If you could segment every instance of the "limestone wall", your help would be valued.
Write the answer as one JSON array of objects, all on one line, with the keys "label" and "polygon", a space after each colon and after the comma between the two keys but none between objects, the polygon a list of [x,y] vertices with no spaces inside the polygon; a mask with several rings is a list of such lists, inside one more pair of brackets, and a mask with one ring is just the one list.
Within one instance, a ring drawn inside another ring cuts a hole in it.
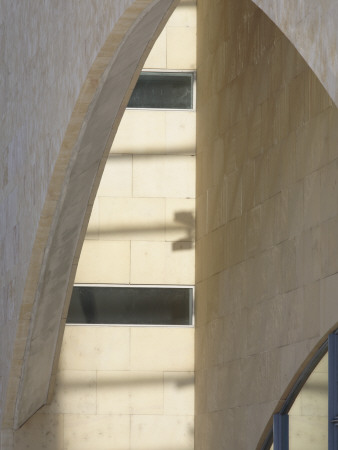
[{"label": "limestone wall", "polygon": [[295,374],[309,354],[331,327],[336,326],[338,315],[337,301],[336,226],[338,210],[337,173],[337,110],[316,77],[287,39],[263,13],[249,1],[208,2],[201,0],[198,11],[198,62],[197,157],[197,224],[196,273],[197,290],[196,321],[196,449],[219,448],[254,449],[270,417]]},{"label": "limestone wall", "polygon": [[[86,325],[67,325],[50,404],[42,408],[14,434],[14,450],[44,447],[51,450],[104,449],[179,449],[192,450],[194,445],[194,327],[170,327]],[[195,132],[196,110],[126,110],[109,154],[96,197],[80,257],[75,282],[83,284],[117,284],[194,285],[195,177]],[[196,15],[195,2],[191,1],[178,6],[157,41],[144,67],[153,70],[194,70],[196,60]],[[177,46],[176,41],[182,34],[186,37],[184,45]]]},{"label": "limestone wall", "polygon": [[[194,284],[195,276],[195,164],[196,142],[196,108],[189,110],[126,109],[109,154],[94,204],[75,279],[75,283],[170,284]],[[144,66],[144,70],[163,71],[194,71],[196,67],[196,3],[192,0],[179,4],[155,44]]]},{"label": "limestone wall", "polygon": [[[281,381],[263,370],[263,375],[276,380],[278,393],[270,396],[276,399],[306,354],[334,321],[336,283],[335,252],[335,196],[327,193],[335,191],[336,112],[320,85],[286,41],[252,6],[243,9],[243,1],[206,4],[203,0],[200,5],[201,66],[201,119],[199,123],[200,152],[197,177],[199,188],[199,246],[197,260],[205,269],[198,268],[199,291],[208,287],[209,293],[222,287],[222,277],[231,277],[229,305],[238,304],[227,317],[227,332],[249,323],[249,342],[263,342],[261,349],[250,349],[252,357],[240,360],[255,365],[259,354],[263,362],[256,367],[271,367],[269,356],[282,360]],[[6,397],[14,407],[31,316],[29,312],[37,292],[37,283],[33,283],[30,302],[22,310],[22,323],[17,324],[29,264],[33,263],[32,250],[39,221],[49,222],[54,211],[48,209],[41,219],[41,213],[55,162],[80,89],[93,62],[106,37],[130,1],[34,2],[17,2],[2,0],[0,4],[0,102],[1,106],[0,203],[0,391],[2,416]],[[304,20],[310,2],[292,2],[298,12],[290,18],[285,11],[291,9],[288,2],[258,2],[278,24],[278,17],[289,17],[283,24],[309,24],[305,27],[295,27],[293,34],[281,25],[316,71],[334,99],[336,90],[336,9],[331,0],[316,2],[316,13],[309,14],[309,20]],[[265,325],[273,322],[263,320],[269,304],[272,318],[286,305],[289,311],[292,303],[296,311],[291,317],[300,317],[299,326],[288,324],[280,328],[280,337],[276,338],[280,320],[275,321],[276,326],[257,337],[259,327],[251,327],[260,318]],[[279,288],[275,301],[257,304],[253,318],[253,306],[244,307],[249,296],[243,292],[251,291],[250,298],[273,298],[275,282],[270,283],[270,272],[256,269],[263,266],[276,267],[268,262],[276,256],[281,265],[283,289]],[[232,411],[210,414],[207,421],[201,421],[199,438],[209,440],[211,435],[202,430],[223,428],[223,414],[231,421],[238,413],[245,422],[241,401]],[[271,187],[280,179],[270,175],[258,182],[260,173],[273,166],[274,156],[271,148],[283,144],[283,160],[292,158],[287,170],[276,169],[276,174],[283,174],[280,192]],[[217,172],[225,166],[221,150],[229,139],[236,143],[234,149],[247,149],[243,163],[241,150],[227,162],[225,189],[222,175]],[[18,355],[12,366],[12,381],[16,387],[8,392],[8,382],[15,332],[22,336],[14,352]],[[203,388],[198,398],[197,412],[204,411],[206,371],[199,372],[198,381]],[[258,427],[247,435],[256,437],[275,404],[274,399],[263,411]],[[248,145],[240,145],[241,127],[239,117],[248,118]],[[269,222],[282,224],[285,219],[287,230],[272,233],[258,227]],[[257,180],[247,188],[239,180],[237,171],[243,168]],[[207,341],[213,344],[218,324],[223,331],[223,319],[218,322],[209,321]],[[1,436],[2,448],[11,448],[12,436],[10,429]],[[232,197],[235,192],[242,192],[240,207],[235,197],[226,208],[220,198]],[[239,255],[223,263],[223,236],[231,247],[225,255]],[[37,243],[39,257],[48,250],[45,235]],[[317,311],[321,321],[303,318],[313,310]],[[255,201],[247,206],[244,193],[255,193]],[[202,336],[207,329],[202,319],[198,340],[204,342]],[[238,362],[223,369],[238,374]],[[311,52],[314,37],[321,50]],[[207,317],[215,317],[211,300]],[[255,353],[272,345],[274,352]],[[11,414],[5,428],[11,427],[14,418]],[[198,346],[198,353],[203,361],[203,346]],[[262,386],[256,375],[250,382]],[[233,239],[233,232],[237,237],[241,232],[246,239]],[[206,203],[207,191],[209,216],[206,221]],[[240,225],[249,221],[249,209],[251,222],[257,226]],[[222,411],[220,407],[209,406],[210,411]],[[225,296],[216,294],[209,297],[217,300]],[[277,349],[284,338],[288,345]],[[257,411],[257,407],[249,407],[248,414]],[[208,403],[213,403],[211,388]],[[305,300],[314,306],[305,308]],[[255,400],[244,400],[253,406]],[[217,213],[209,213],[215,206]],[[313,341],[305,339],[309,334]]]},{"label": "limestone wall", "polygon": [[194,333],[192,328],[168,328],[84,326],[67,326],[65,333],[53,399],[50,405],[44,407],[19,429],[14,436],[14,450],[36,449],[61,450],[126,450],[193,449],[194,409]]},{"label": "limestone wall", "polygon": [[1,62],[0,87],[1,118],[0,125],[1,146],[0,165],[0,287],[0,422],[4,406],[17,322],[34,241],[51,174],[73,109],[82,85],[90,67],[113,26],[131,1],[85,1],[80,3],[75,1],[45,2],[15,2],[3,0],[0,6],[0,58]]},{"label": "limestone wall", "polygon": [[336,0],[317,1],[315,0],[299,0],[290,2],[289,0],[253,0],[275,23],[294,45],[315,73],[333,100],[338,104],[338,60],[337,56],[338,38],[336,31],[336,26],[338,19],[338,9]]}]

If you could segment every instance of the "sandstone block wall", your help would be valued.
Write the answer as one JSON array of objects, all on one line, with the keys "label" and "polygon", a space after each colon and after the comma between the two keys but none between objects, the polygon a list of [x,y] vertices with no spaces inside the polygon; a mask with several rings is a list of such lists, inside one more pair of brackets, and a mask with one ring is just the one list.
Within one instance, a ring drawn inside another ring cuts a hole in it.
[{"label": "sandstone block wall", "polygon": [[[217,118],[221,116],[223,124],[231,120],[232,128],[238,115],[250,117],[248,130],[254,153],[247,161],[254,165],[256,174],[263,172],[266,162],[255,154],[256,143],[267,139],[270,143],[264,145],[263,155],[272,142],[269,134],[284,129],[283,120],[277,118],[280,113],[290,128],[290,141],[286,148],[296,147],[297,179],[283,170],[283,179],[292,177],[285,196],[281,195],[281,205],[288,205],[283,217],[287,217],[287,232],[277,238],[257,230],[243,242],[232,237],[241,231],[241,220],[228,227],[232,254],[243,255],[231,258],[231,265],[237,268],[231,274],[230,293],[236,304],[243,296],[242,281],[234,288],[242,269],[248,274],[255,274],[255,265],[247,272],[248,247],[255,253],[263,240],[282,239],[274,242],[272,254],[261,256],[266,268],[283,239],[290,240],[283,248],[283,283],[291,293],[294,286],[301,287],[320,315],[320,330],[315,336],[322,336],[335,318],[336,271],[335,266],[335,197],[326,194],[335,190],[335,145],[336,111],[329,99],[303,63],[277,32],[278,41],[282,41],[282,57],[278,56],[280,50],[272,51],[270,31],[266,33],[265,22],[249,5],[243,9],[243,2],[224,2],[225,14],[201,1],[200,35],[203,46],[204,73],[201,127],[199,131],[201,155],[207,153],[205,144],[216,136],[214,167],[198,163],[198,180],[207,175],[209,180],[223,168],[222,153],[216,149],[224,147],[223,132]],[[9,370],[18,315],[33,244],[53,166],[78,94],[91,64],[117,19],[131,2],[59,2],[57,6],[48,2],[15,2],[3,0],[0,6],[0,81],[1,121],[0,190],[0,278],[1,282],[0,337],[1,348],[0,377],[1,415],[7,391]],[[282,28],[292,40],[299,39],[309,51],[303,53],[308,61],[316,63],[316,72],[327,71],[321,79],[333,98],[336,84],[336,12],[334,0],[315,2],[316,12],[309,21],[303,19],[311,2],[300,1],[292,2],[297,23],[310,23],[308,34],[298,30],[293,34]],[[294,326],[286,339],[295,343],[279,348],[287,375],[283,376],[283,387],[287,384],[291,374],[319,339],[303,340],[310,328],[318,331],[318,321],[303,320],[310,308],[303,308],[304,302],[297,294],[296,310],[302,318],[300,327]],[[243,189],[241,207],[236,199],[231,200],[233,207],[217,208],[223,183],[217,181],[210,186],[209,211],[215,206],[217,212],[206,221],[206,203],[200,190],[200,230],[206,227],[224,227],[226,210],[232,220],[243,216],[243,194],[251,189]],[[198,244],[212,271],[203,280],[218,280],[228,263],[221,269],[223,230],[215,233],[200,231],[205,239]],[[255,224],[273,220],[275,213],[267,213],[266,183],[252,189],[263,199],[249,219]],[[258,270],[251,285],[250,277],[244,276],[257,299],[256,289],[263,290],[270,299],[272,289],[267,271],[263,280],[257,282],[262,272]],[[263,2],[259,4],[276,20],[292,8],[285,2]],[[221,414],[215,411],[201,426],[201,430],[222,428]],[[237,174],[227,179],[229,191],[238,192]],[[236,312],[227,332],[242,324],[242,315]],[[298,263],[298,254],[311,256],[305,270]],[[1,437],[3,448],[11,445],[11,432]],[[241,417],[243,408],[224,413],[230,421],[238,413]],[[312,51],[313,37],[323,45],[318,53]],[[298,282],[299,273],[308,280],[316,279],[314,285]],[[218,105],[220,115],[212,116],[210,105]],[[230,110],[221,107],[222,99],[233,105]],[[224,285],[215,283],[216,295],[210,296],[218,302],[218,289]],[[247,89],[254,80],[254,94],[248,95]],[[215,85],[221,98],[219,104],[213,91]],[[277,124],[266,128],[267,117]],[[292,262],[290,271],[286,271],[289,255]],[[226,370],[238,373],[235,364]],[[274,91],[274,101],[265,102]],[[205,399],[206,391],[203,387],[200,399]],[[204,388],[203,372],[198,379]],[[305,244],[299,248],[300,235]],[[272,410],[275,404],[274,400],[267,409]],[[275,63],[275,59],[282,59],[283,64]],[[268,355],[265,351],[262,356],[264,362]],[[234,164],[233,156],[226,164]],[[225,83],[225,73],[231,74]],[[243,96],[245,101],[233,101]],[[267,72],[269,81],[263,82]],[[270,309],[280,311],[278,305]],[[275,333],[267,341],[275,340]],[[201,436],[211,436],[203,431]],[[282,94],[278,102],[278,90]],[[211,252],[218,258],[210,258]],[[247,43],[238,47],[238,42]],[[275,82],[282,88],[274,87]],[[20,371],[19,365],[13,368]]]},{"label": "sandstone block wall", "polygon": [[52,403],[40,410],[14,434],[14,449],[19,450],[44,448],[50,450],[101,450],[114,449],[156,450],[165,444],[168,449],[193,449],[194,409],[194,330],[190,328],[168,328],[84,326],[66,326]]},{"label": "sandstone block wall", "polygon": [[[110,152],[94,204],[75,279],[75,283],[167,284],[194,284],[195,274],[195,171],[196,135],[196,110],[182,110],[126,109]],[[179,4],[162,31],[144,65],[144,70],[165,71],[194,71],[196,67],[196,1],[190,0]]]},{"label": "sandstone block wall", "polygon": [[[66,325],[51,403],[43,408],[14,433],[14,450],[43,447],[52,450],[103,449],[156,449],[164,447],[192,450],[194,445],[194,327],[168,327],[84,325]],[[82,284],[139,284],[194,285],[195,175],[195,111],[145,110],[126,110],[109,154],[96,197],[80,257],[75,282]],[[154,46],[144,67],[154,70],[195,69],[196,14],[195,2],[191,1],[178,6]],[[191,34],[191,38],[175,52],[171,41],[176,34]]]},{"label": "sandstone block wall", "polygon": [[219,2],[200,1],[198,11],[198,53],[197,168],[196,321],[196,449],[219,448],[254,449],[270,417],[302,363],[330,328],[336,326],[338,315],[335,223],[338,211],[337,132],[338,116],[337,109],[316,77],[292,45],[270,20],[252,2],[242,0]]}]

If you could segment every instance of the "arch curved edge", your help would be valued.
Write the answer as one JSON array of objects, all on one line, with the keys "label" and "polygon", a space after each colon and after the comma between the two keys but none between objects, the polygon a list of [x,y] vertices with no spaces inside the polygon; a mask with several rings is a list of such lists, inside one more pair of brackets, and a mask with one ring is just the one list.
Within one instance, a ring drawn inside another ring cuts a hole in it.
[{"label": "arch curved edge", "polygon": [[286,0],[252,0],[276,25],[286,36],[299,52],[318,78],[334,102],[338,107],[338,35],[336,31],[338,20],[338,3],[334,0],[328,0],[324,2],[319,2],[315,0],[309,0],[305,2],[300,0],[293,2],[290,6],[290,1]]},{"label": "arch curved edge", "polygon": [[47,401],[51,378],[57,364],[67,310],[78,260],[95,195],[110,148],[113,139],[136,80],[151,47],[176,5],[178,0],[136,0],[118,21],[98,55],[82,88],[70,120],[49,187],[33,249],[23,302],[21,308],[11,366],[11,375],[8,388],[3,429],[18,428]]},{"label": "arch curved edge", "polygon": [[301,389],[311,374],[314,368],[325,354],[327,351],[328,339],[331,333],[337,333],[338,327],[338,322],[326,332],[310,350],[309,346],[309,342],[304,342],[303,348],[303,352],[299,357],[299,365],[297,370],[289,379],[286,386],[282,387],[284,389],[281,397],[277,403],[266,425],[257,445],[256,450],[260,450],[270,448],[272,441],[272,436],[273,418],[275,414],[280,413],[285,414],[287,406],[290,407]]}]

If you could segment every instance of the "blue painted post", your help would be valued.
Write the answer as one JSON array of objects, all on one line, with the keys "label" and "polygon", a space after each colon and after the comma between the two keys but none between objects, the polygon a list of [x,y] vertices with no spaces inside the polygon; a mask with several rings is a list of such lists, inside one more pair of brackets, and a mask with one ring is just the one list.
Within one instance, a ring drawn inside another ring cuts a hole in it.
[{"label": "blue painted post", "polygon": [[328,373],[329,384],[328,391],[328,430],[329,450],[338,450],[338,335],[334,334],[330,334],[328,341],[328,362],[329,366]]},{"label": "blue painted post", "polygon": [[274,450],[289,450],[289,415],[275,414],[273,418],[273,436]]}]

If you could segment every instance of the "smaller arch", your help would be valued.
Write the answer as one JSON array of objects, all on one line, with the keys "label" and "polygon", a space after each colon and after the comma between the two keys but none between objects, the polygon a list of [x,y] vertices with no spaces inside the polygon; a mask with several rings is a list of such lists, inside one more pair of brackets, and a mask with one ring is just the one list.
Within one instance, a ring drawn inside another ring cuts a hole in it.
[{"label": "smaller arch", "polygon": [[272,446],[274,437],[273,436],[274,430],[273,419],[275,415],[282,416],[288,416],[297,398],[318,365],[328,353],[330,336],[337,338],[338,332],[337,326],[336,326],[328,332],[320,341],[301,366],[289,384],[284,394],[278,404],[267,425],[257,446],[257,450],[269,450]]}]

